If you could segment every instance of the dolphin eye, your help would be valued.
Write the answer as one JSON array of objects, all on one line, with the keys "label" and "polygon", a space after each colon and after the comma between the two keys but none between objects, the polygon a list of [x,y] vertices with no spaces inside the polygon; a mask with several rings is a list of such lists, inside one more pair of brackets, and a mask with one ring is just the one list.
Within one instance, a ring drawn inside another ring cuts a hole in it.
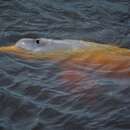
[{"label": "dolphin eye", "polygon": [[40,40],[37,39],[36,42],[38,44],[40,44]]}]

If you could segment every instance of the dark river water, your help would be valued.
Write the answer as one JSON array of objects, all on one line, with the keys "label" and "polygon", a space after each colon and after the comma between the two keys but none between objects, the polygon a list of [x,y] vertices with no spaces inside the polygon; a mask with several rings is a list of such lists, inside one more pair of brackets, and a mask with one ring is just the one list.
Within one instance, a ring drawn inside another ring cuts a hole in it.
[{"label": "dark river water", "polygon": [[[52,60],[28,60],[22,59],[11,54],[2,53],[0,56],[0,130],[130,130],[130,77],[121,76],[111,77],[100,73],[90,67],[73,64],[68,65],[61,62],[59,63]],[[105,44],[115,44],[122,47],[130,48],[130,24],[128,10],[128,0],[0,0],[0,46],[9,45],[13,44],[18,40],[26,37],[35,38],[42,37],[58,39],[78,39],[99,42]]]}]

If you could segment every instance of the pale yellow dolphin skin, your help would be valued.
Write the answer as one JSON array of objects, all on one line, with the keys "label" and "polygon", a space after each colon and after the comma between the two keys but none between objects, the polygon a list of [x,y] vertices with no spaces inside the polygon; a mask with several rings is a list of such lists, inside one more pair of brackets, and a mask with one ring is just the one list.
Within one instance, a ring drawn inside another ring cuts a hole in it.
[{"label": "pale yellow dolphin skin", "polygon": [[82,48],[80,48],[80,47],[73,50],[74,49],[69,50],[69,52],[66,48],[64,51],[64,48],[58,49],[53,50],[49,52],[40,52],[42,51],[37,52],[29,51],[24,48],[23,48],[16,46],[16,44],[9,46],[2,47],[0,48],[0,52],[5,53],[9,53],[14,54],[22,58],[29,59],[41,59],[62,60],[67,59],[67,63],[73,63],[81,65],[89,65],[92,67],[103,66],[101,67],[102,71],[105,70],[112,72],[118,72],[125,73],[129,78],[130,76],[130,51],[129,49],[121,48],[116,46],[100,44],[99,43],[82,41],[84,44],[88,44],[90,45]]}]

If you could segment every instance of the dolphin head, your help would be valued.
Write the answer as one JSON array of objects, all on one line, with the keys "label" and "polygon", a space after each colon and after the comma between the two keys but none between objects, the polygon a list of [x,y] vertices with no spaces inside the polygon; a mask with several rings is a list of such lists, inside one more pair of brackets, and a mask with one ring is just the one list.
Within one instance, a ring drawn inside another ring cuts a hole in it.
[{"label": "dolphin head", "polygon": [[48,47],[46,47],[48,43],[46,39],[41,39],[43,38],[39,39],[25,38],[24,39],[20,39],[20,40],[16,42],[15,46],[18,48],[20,48],[24,49],[28,51],[36,52],[45,51],[45,49]]},{"label": "dolphin head", "polygon": [[78,52],[85,48],[89,46],[89,42],[88,44],[86,44],[82,41],[74,40],[58,40],[43,38],[33,39],[35,38],[24,38],[19,40],[13,45],[9,46],[0,48],[0,52],[14,53],[15,54],[24,57],[31,57],[38,58],[38,59],[42,57],[62,57],[67,56],[73,53]]},{"label": "dolphin head", "polygon": [[18,48],[21,48],[28,51],[35,52],[41,52],[39,53],[44,52],[42,53],[46,52],[44,53],[49,52],[54,52],[58,51],[63,52],[70,52],[74,51],[78,49],[82,49],[88,47],[90,45],[89,41],[86,45],[83,41],[73,40],[56,40],[44,38],[35,39],[29,38],[26,38],[22,39],[16,42],[15,46]]}]

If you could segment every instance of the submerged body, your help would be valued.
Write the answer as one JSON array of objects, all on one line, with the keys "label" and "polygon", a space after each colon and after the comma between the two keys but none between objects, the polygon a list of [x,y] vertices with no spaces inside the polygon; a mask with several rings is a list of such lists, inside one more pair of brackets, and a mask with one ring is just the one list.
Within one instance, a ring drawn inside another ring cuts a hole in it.
[{"label": "submerged body", "polygon": [[23,58],[32,59],[43,59],[62,60],[66,60],[65,64],[70,64],[70,63],[89,66],[94,69],[95,68],[99,71],[110,73],[124,74],[129,77],[130,75],[130,51],[129,49],[121,48],[115,46],[99,44],[98,43],[82,41],[78,40],[57,40],[41,38],[39,39],[34,39],[29,38],[25,39],[22,39],[18,41],[15,45],[7,47],[4,47],[0,48],[0,51],[3,52],[13,53]]}]

